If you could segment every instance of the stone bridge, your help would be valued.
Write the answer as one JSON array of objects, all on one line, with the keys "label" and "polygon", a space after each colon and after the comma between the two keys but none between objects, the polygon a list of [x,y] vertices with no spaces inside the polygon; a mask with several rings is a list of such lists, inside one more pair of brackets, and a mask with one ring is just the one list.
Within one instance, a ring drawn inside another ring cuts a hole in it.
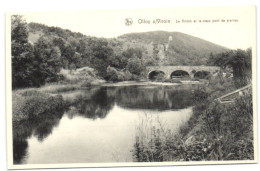
[{"label": "stone bridge", "polygon": [[146,69],[147,78],[149,79],[153,79],[160,74],[164,76],[164,78],[180,78],[184,77],[195,78],[205,79],[209,74],[213,75],[219,72],[220,71],[220,67],[214,66],[147,66]]}]

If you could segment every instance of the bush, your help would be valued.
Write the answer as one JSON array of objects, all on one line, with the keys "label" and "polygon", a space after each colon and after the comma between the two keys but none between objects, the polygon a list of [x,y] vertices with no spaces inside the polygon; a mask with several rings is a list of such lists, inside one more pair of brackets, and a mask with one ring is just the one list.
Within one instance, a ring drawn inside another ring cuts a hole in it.
[{"label": "bush", "polygon": [[92,68],[88,67],[84,67],[74,70],[70,70],[62,69],[60,72],[60,76],[61,74],[64,78],[64,83],[77,84],[86,85],[86,84],[98,81],[103,81],[97,76],[97,72]]},{"label": "bush", "polygon": [[136,79],[136,77],[128,71],[127,70],[125,71],[117,71],[117,69],[113,67],[109,67],[111,66],[107,67],[107,73],[106,80],[115,82],[120,81],[125,81],[132,80]]},{"label": "bush", "polygon": [[107,74],[106,78],[107,77],[106,79],[109,81],[114,81],[112,82],[118,81],[122,81],[124,80],[119,80],[123,78],[119,78],[118,73],[118,71],[113,67],[108,66],[107,68],[107,72],[106,70]]}]

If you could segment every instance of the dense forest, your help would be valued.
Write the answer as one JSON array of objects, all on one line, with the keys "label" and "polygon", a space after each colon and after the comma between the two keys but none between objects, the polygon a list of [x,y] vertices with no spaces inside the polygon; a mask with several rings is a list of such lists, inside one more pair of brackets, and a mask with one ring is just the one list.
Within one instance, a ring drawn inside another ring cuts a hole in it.
[{"label": "dense forest", "polygon": [[[60,73],[60,69],[73,70],[84,67],[94,68],[97,76],[101,79],[109,81],[115,81],[134,80],[142,78],[142,74],[146,66],[157,65],[221,65],[216,61],[214,62],[213,58],[222,57],[224,53],[232,51],[226,48],[192,36],[176,32],[172,32],[158,31],[142,33],[136,33],[126,34],[113,39],[99,38],[88,36],[57,27],[50,27],[42,24],[34,23],[27,23],[23,16],[13,14],[11,22],[12,74],[12,82],[13,88],[32,87],[38,87],[46,83],[53,82],[58,82],[64,78]],[[220,63],[223,67],[227,64]],[[235,72],[239,72],[237,69]]]}]

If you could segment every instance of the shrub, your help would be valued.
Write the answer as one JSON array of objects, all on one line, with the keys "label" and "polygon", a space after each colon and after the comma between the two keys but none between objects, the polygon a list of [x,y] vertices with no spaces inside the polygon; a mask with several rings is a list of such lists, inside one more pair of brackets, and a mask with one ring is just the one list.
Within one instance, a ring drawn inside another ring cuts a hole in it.
[{"label": "shrub", "polygon": [[116,68],[112,67],[108,66],[110,67],[107,67],[107,74],[106,79],[109,81],[117,82],[118,81],[124,81],[137,79],[137,77],[136,77],[127,70],[123,71],[118,71]]},{"label": "shrub", "polygon": [[60,72],[60,76],[61,74],[64,78],[64,83],[77,84],[81,84],[83,86],[89,83],[95,82],[98,81],[102,81],[100,82],[104,81],[97,76],[97,72],[92,68],[88,67],[84,67],[74,70],[70,70],[62,69]]},{"label": "shrub", "polygon": [[[121,81],[119,80],[118,71],[113,67],[108,66],[107,69],[106,73],[107,71],[107,76],[106,77],[108,78],[105,78],[109,81],[113,81],[113,82],[117,81]],[[124,78],[119,78],[122,79]]]}]

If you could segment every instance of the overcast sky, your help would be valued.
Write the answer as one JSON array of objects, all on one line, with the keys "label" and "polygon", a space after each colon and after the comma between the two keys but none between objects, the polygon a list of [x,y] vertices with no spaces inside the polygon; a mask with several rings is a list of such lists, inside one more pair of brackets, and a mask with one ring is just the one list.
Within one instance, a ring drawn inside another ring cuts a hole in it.
[{"label": "overcast sky", "polygon": [[[126,33],[137,32],[142,32],[159,30],[170,31],[177,31],[198,37],[226,47],[233,49],[239,48],[244,49],[252,47],[255,41],[255,11],[254,7],[215,7],[207,8],[209,7],[197,8],[182,8],[177,8],[168,9],[130,10],[104,11],[64,12],[27,13],[23,14],[27,22],[35,22],[45,24],[49,26],[56,26],[73,31],[82,33],[86,35],[99,37],[112,38]],[[168,20],[170,23],[153,24],[153,20],[157,19]],[[125,18],[131,18],[133,22],[132,26],[125,26]],[[204,23],[203,20],[210,20],[210,23]],[[182,20],[190,20],[193,22],[182,22]],[[235,22],[227,22],[227,20],[238,20]],[[146,23],[141,23],[145,20],[150,22],[150,24]],[[219,22],[212,22],[212,20],[219,20]],[[180,21],[180,23],[176,23],[176,19]],[[226,22],[221,22],[222,18]],[[202,23],[198,21],[202,19]]]}]

